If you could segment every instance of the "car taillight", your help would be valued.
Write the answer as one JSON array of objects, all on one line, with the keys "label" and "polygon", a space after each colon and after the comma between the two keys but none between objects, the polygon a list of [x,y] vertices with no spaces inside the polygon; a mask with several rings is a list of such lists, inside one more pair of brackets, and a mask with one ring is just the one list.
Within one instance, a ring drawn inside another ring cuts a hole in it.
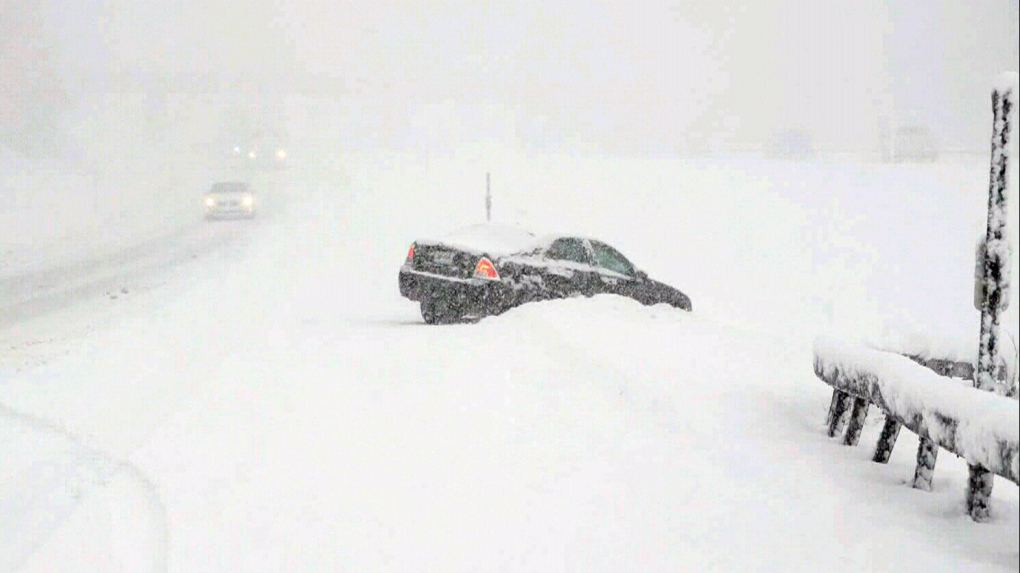
[{"label": "car taillight", "polygon": [[474,278],[493,279],[499,279],[499,274],[490,260],[483,256],[476,265],[474,273]]},{"label": "car taillight", "polygon": [[413,243],[409,248],[406,259],[407,261],[411,261],[413,259],[415,246]]}]

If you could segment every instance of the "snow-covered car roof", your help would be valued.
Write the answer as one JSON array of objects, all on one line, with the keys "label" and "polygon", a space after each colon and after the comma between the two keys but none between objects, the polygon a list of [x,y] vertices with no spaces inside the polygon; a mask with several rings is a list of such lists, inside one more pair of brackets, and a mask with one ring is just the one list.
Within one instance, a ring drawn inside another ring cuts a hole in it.
[{"label": "snow-covered car roof", "polygon": [[425,244],[440,245],[478,254],[483,254],[494,257],[502,256],[532,251],[545,246],[545,241],[526,229],[503,224],[485,223],[464,227],[437,239],[425,239],[418,242]]}]

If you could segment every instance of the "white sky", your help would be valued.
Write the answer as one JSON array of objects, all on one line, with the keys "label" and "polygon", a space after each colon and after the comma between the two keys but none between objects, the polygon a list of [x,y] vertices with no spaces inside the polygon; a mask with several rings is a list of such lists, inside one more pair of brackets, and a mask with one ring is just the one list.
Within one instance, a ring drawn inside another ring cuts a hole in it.
[{"label": "white sky", "polygon": [[433,2],[379,1],[220,0],[199,5],[158,0],[87,0],[81,3],[56,3],[50,12],[58,50],[71,68],[259,72],[270,77],[296,71],[339,79],[345,87],[344,100],[400,130],[412,123],[424,104],[445,104],[473,122],[470,110],[483,103],[505,110],[526,137],[530,131],[668,147],[680,139],[698,145],[714,139],[728,145],[759,141],[775,128],[802,127],[813,132],[820,146],[839,149],[872,145],[883,115],[929,124],[949,148],[984,149],[989,129],[987,90],[998,72],[1017,68],[1017,0],[875,0],[823,2],[804,0],[723,1],[657,0],[636,3],[559,1]]}]

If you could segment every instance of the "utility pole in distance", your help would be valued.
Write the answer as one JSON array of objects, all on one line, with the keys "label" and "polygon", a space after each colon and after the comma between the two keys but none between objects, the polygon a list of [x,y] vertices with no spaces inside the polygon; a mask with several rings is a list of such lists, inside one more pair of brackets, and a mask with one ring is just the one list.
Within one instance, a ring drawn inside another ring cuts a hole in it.
[{"label": "utility pole in distance", "polygon": [[486,174],[486,195],[485,199],[486,217],[486,222],[491,222],[491,206],[492,202],[491,193],[491,175],[488,171]]}]

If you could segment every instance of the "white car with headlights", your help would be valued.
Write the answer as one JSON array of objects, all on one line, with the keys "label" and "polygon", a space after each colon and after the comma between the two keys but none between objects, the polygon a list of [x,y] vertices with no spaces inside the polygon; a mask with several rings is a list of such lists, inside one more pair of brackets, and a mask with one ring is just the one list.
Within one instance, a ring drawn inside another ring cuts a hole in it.
[{"label": "white car with headlights", "polygon": [[234,217],[252,218],[255,214],[257,206],[256,198],[249,184],[244,182],[236,181],[214,183],[206,193],[204,199],[205,213],[206,219]]}]

